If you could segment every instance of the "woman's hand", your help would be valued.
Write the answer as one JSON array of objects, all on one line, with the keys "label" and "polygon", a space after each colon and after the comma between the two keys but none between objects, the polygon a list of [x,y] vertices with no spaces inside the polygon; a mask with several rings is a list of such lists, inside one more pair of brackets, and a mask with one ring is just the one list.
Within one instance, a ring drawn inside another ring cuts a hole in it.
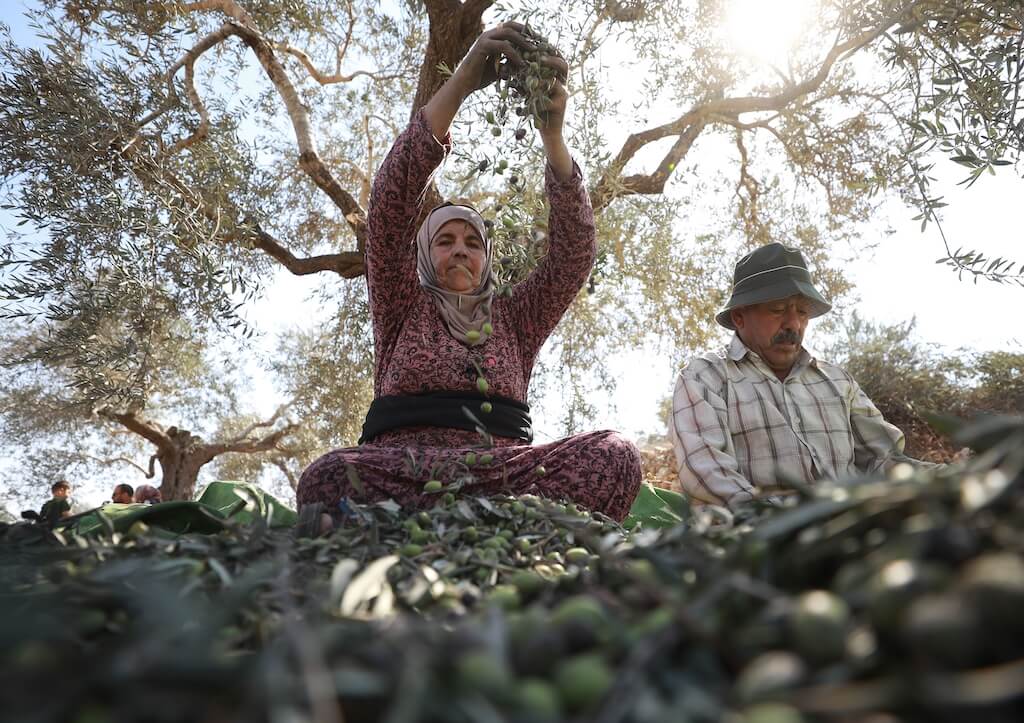
[{"label": "woman's hand", "polygon": [[522,33],[526,26],[515,22],[506,22],[481,34],[453,74],[424,106],[425,117],[435,137],[440,139],[447,133],[452,121],[465,98],[475,91],[495,82],[503,55],[513,66],[519,66],[524,62],[520,51],[530,47],[530,43]]},{"label": "woman's hand", "polygon": [[556,56],[545,56],[539,61],[554,70],[554,76],[549,82],[547,93],[549,99],[542,109],[543,113],[543,123],[539,131],[548,161],[559,180],[568,180],[573,174],[573,165],[571,156],[564,142],[563,128],[568,98],[568,93],[565,86],[568,73],[568,65],[563,58]]},{"label": "woman's hand", "polygon": [[452,76],[459,79],[465,97],[475,91],[486,87],[497,80],[499,67],[503,56],[516,68],[524,63],[521,51],[531,48],[531,43],[524,34],[525,25],[515,22],[507,22],[481,33]]}]

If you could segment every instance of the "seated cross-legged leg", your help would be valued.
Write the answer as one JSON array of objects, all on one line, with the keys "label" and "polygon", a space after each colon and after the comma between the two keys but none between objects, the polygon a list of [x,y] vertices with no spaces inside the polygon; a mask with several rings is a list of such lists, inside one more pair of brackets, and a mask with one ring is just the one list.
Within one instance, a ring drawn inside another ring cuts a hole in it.
[{"label": "seated cross-legged leg", "polygon": [[[472,475],[472,486],[463,490],[478,495],[537,493],[550,498],[571,500],[590,510],[602,512],[617,520],[624,519],[637,492],[641,478],[640,456],[635,446],[616,432],[596,431],[537,446],[519,445],[483,450],[478,448],[396,447],[371,445],[331,451],[314,462],[302,473],[297,492],[299,506],[321,501],[335,515],[343,499],[364,503],[391,499],[408,508],[432,507],[436,500],[435,495],[423,494],[423,486],[430,479],[436,477],[447,483],[460,476]],[[468,453],[475,455],[474,465],[465,464]]]}]

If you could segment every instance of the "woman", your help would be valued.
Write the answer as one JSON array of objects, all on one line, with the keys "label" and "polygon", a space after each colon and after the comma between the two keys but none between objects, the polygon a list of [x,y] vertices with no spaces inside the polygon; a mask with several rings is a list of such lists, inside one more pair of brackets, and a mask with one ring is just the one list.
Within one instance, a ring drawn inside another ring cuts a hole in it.
[{"label": "woman", "polygon": [[159,489],[151,485],[143,484],[138,487],[135,491],[133,499],[135,503],[154,504],[162,503],[162,495]]},{"label": "woman", "polygon": [[[519,51],[530,46],[519,23],[507,23],[482,34],[457,69],[398,138],[376,175],[369,205],[366,262],[375,347],[375,399],[364,424],[361,447],[331,451],[307,467],[300,480],[296,496],[300,507],[321,503],[337,518],[349,499],[364,503],[392,498],[404,506],[429,508],[437,499],[423,490],[428,480],[471,480],[474,495],[535,492],[555,499],[566,498],[620,520],[627,514],[642,477],[636,447],[613,431],[593,432],[533,447],[526,393],[537,352],[587,279],[595,256],[593,212],[582,179],[561,134],[568,95],[560,79],[553,80],[541,138],[547,159],[546,188],[550,203],[549,252],[526,280],[515,287],[510,297],[496,298],[491,267],[492,248],[482,219],[472,207],[444,204],[429,213],[416,232],[415,223],[429,178],[450,149],[449,127],[464,98],[495,80],[496,61],[503,55],[514,65],[522,62]],[[561,58],[549,57],[544,60],[563,79],[569,70]],[[464,408],[488,428],[487,445]]]}]

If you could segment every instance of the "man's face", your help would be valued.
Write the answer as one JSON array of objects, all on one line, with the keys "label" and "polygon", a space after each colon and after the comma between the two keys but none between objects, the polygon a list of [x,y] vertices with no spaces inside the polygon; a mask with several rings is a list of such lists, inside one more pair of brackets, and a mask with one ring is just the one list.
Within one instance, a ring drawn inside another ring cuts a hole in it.
[{"label": "man's face", "polygon": [[132,503],[132,496],[124,488],[117,488],[112,495],[112,502],[123,504],[128,504]]},{"label": "man's face", "polygon": [[784,380],[791,370],[800,352],[803,338],[812,310],[811,302],[805,296],[795,295],[788,298],[735,309],[731,313],[731,318],[741,339],[748,348],[758,354],[779,378]]},{"label": "man's face", "polygon": [[69,487],[59,487],[53,491],[53,496],[59,498],[67,498],[70,491]]}]

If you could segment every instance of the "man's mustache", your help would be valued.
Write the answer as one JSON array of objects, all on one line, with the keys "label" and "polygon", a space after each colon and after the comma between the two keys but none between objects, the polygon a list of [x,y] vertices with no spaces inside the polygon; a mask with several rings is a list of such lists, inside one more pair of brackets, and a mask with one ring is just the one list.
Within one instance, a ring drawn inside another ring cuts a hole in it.
[{"label": "man's mustache", "polygon": [[782,330],[772,337],[771,342],[773,344],[780,344],[784,343],[795,344],[799,344],[801,340],[797,332],[790,330]]}]

